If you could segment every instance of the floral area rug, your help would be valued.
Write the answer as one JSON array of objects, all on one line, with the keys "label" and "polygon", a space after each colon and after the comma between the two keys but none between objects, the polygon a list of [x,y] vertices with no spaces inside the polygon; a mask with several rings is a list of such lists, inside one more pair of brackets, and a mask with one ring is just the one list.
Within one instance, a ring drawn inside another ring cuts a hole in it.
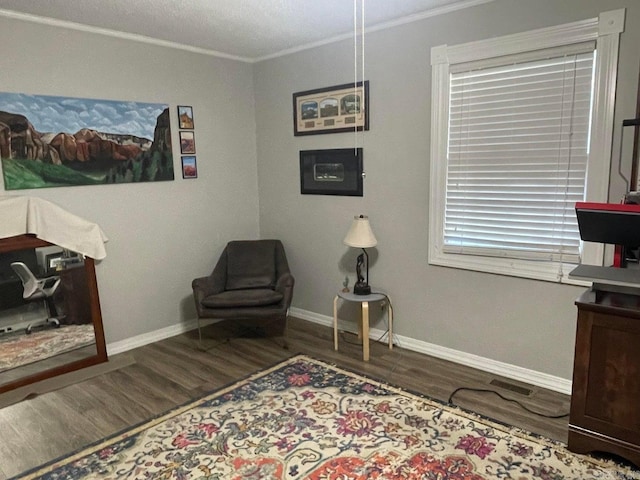
[{"label": "floral area rug", "polygon": [[0,372],[8,370],[32,363],[90,345],[95,342],[95,335],[92,323],[85,325],[62,325],[58,328],[50,328],[41,331],[35,330],[28,335],[21,331],[0,336]]},{"label": "floral area rug", "polygon": [[226,480],[291,479],[327,480],[383,479],[466,480],[504,479],[527,480],[640,479],[640,473],[613,463],[571,453],[562,445],[363,377],[304,356],[296,357],[77,453],[40,468],[20,478],[67,479],[172,479]]}]

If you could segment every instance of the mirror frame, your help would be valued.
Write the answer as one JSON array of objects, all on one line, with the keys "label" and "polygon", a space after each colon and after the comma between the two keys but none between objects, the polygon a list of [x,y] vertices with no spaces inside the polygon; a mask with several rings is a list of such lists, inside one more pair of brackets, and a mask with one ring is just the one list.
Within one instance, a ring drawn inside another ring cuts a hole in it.
[{"label": "mirror frame", "polygon": [[[91,313],[96,341],[96,355],[62,365],[4,384],[0,386],[0,394],[5,392],[50,378],[108,361],[98,291],[97,281],[95,271],[95,262],[93,258],[85,257],[84,267],[86,274],[91,305]],[[50,246],[55,244],[39,239],[30,233],[0,239],[0,254],[13,251],[27,249]]]}]

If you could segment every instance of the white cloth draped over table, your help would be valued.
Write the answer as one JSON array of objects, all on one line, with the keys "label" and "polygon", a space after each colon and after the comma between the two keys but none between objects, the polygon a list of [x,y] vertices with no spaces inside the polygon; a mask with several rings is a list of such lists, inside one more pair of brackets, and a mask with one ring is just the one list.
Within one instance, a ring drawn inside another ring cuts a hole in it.
[{"label": "white cloth draped over table", "polygon": [[100,226],[68,212],[62,208],[48,201],[36,197],[20,196],[0,196],[0,239],[25,234],[34,234],[37,238],[95,259],[100,260],[106,257],[106,252],[104,244],[108,239]]}]

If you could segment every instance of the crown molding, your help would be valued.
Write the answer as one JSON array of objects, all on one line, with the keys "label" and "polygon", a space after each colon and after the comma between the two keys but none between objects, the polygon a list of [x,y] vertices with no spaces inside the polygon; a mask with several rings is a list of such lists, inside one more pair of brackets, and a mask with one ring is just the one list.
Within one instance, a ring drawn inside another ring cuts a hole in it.
[{"label": "crown molding", "polygon": [[[365,27],[365,33],[369,33],[388,29],[429,18],[446,14],[455,11],[495,1],[496,0],[463,0],[454,4],[439,7],[415,14],[409,15],[392,21],[386,22],[371,26]],[[350,32],[319,41],[306,44],[256,58],[252,60],[255,63],[288,55],[353,38],[353,32]]]},{"label": "crown molding", "polygon": [[[12,11],[0,8],[0,17],[8,18],[51,26],[107,36],[174,49],[247,63],[255,63],[288,55],[353,38],[353,32],[346,33],[319,41],[309,43],[263,56],[252,58],[228,54],[214,50],[167,41],[141,35],[129,33],[67,21]],[[369,33],[388,29],[467,8],[492,2],[496,0],[462,0],[453,4],[439,7],[415,14],[410,15],[391,21],[365,27],[365,33]]]},{"label": "crown molding", "polygon": [[250,58],[232,55],[208,49],[186,45],[175,42],[167,41],[136,34],[127,33],[109,29],[81,24],[79,23],[61,20],[29,14],[21,13],[4,9],[0,9],[0,17],[2,17],[34,23],[90,33],[122,39],[190,52],[210,56],[248,63],[252,63],[255,61]]}]

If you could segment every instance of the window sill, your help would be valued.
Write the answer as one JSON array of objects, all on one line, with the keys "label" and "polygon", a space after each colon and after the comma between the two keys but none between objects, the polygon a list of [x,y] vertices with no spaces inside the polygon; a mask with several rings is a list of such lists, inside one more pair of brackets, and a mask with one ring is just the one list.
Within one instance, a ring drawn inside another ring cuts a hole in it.
[{"label": "window sill", "polygon": [[557,283],[577,286],[590,287],[591,282],[569,278],[569,273],[578,265],[558,262],[537,261],[492,257],[487,257],[459,254],[442,253],[431,250],[429,253],[428,264],[433,265],[480,272]]}]

